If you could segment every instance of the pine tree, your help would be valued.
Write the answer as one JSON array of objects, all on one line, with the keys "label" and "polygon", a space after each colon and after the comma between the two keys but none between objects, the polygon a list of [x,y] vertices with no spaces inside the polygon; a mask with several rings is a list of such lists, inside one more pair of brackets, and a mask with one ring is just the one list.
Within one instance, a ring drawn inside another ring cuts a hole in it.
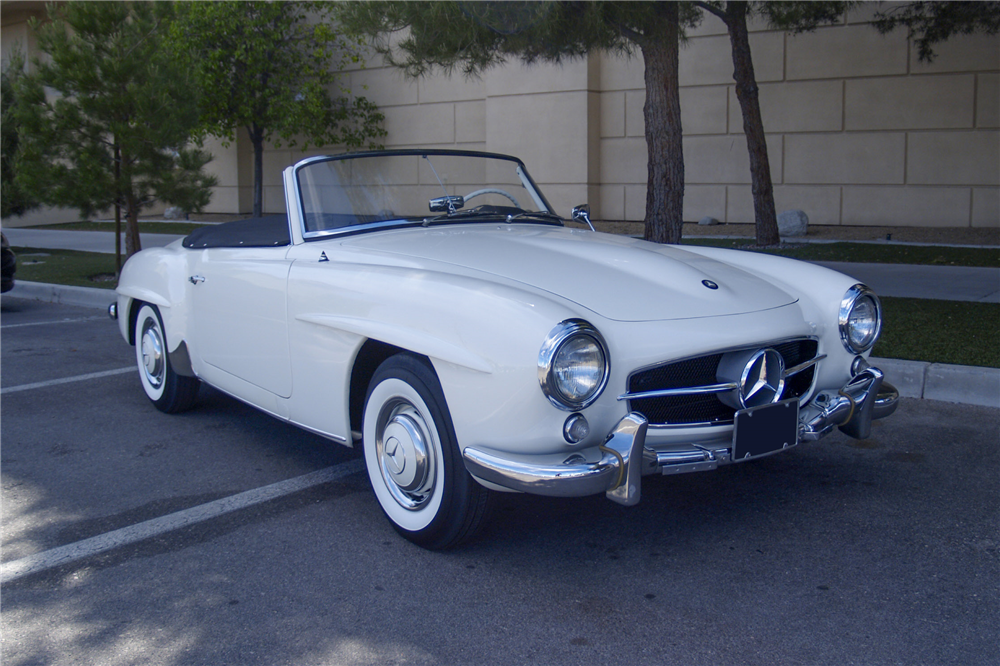
[{"label": "pine tree", "polygon": [[50,23],[32,22],[39,51],[47,57],[34,59],[32,72],[18,80],[16,117],[21,129],[16,181],[46,204],[76,208],[86,217],[114,206],[119,240],[122,214],[124,210],[127,257],[142,249],[137,225],[140,212],[156,200],[196,211],[207,205],[215,179],[202,171],[210,155],[188,145],[198,121],[198,106],[186,74],[161,46],[173,7],[166,3],[128,2],[73,2],[49,7]]}]

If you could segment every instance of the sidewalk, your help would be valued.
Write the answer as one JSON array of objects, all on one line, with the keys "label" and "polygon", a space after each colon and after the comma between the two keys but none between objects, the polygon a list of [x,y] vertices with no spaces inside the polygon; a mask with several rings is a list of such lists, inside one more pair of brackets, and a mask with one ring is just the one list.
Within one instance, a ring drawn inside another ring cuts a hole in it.
[{"label": "sidewalk", "polygon": [[[985,268],[888,264],[872,264],[829,262],[814,262],[854,277],[871,288],[881,296],[887,296],[994,303],[1000,303],[1000,268]],[[76,250],[106,253],[115,253],[114,233],[108,232],[76,231],[31,229],[8,229],[3,232],[13,246]],[[184,237],[180,235],[143,233],[141,237],[144,248],[161,247]]]},{"label": "sidewalk", "polygon": [[[114,232],[89,231],[51,230],[33,228],[29,229],[10,228],[3,231],[11,246],[71,250],[112,254],[116,253]],[[141,238],[142,248],[162,247],[178,239],[183,239],[182,235],[142,233]],[[122,244],[122,252],[125,246],[123,233]]]}]

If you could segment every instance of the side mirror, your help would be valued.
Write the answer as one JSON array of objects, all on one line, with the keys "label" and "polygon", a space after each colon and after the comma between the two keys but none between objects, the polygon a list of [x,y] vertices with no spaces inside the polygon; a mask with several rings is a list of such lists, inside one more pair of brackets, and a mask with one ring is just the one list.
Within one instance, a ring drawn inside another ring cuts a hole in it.
[{"label": "side mirror", "polygon": [[589,204],[583,204],[574,207],[572,211],[572,220],[579,222],[586,223],[591,231],[596,231],[590,219],[590,209]]}]

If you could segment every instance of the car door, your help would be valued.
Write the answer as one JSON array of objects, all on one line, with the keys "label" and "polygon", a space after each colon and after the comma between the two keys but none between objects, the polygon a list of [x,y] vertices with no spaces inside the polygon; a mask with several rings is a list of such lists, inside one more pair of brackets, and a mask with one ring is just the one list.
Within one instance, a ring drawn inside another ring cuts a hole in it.
[{"label": "car door", "polygon": [[[213,248],[200,250],[189,279],[192,297],[191,328],[195,333],[192,352],[201,362],[200,374],[210,383],[255,403],[253,386],[283,398],[290,397],[292,387],[287,320],[286,289],[291,261],[286,258],[288,247]],[[241,382],[251,385],[243,387]]]}]

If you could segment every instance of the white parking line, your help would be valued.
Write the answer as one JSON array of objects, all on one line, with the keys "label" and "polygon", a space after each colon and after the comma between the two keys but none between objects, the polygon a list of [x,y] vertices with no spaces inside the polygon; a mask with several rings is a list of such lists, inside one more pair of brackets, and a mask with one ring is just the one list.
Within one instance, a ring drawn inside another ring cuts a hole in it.
[{"label": "white parking line", "polygon": [[234,495],[77,542],[32,555],[0,565],[0,584],[5,584],[22,577],[66,564],[125,545],[135,543],[171,531],[209,520],[216,517],[351,475],[364,469],[363,461],[359,458],[339,465],[329,467],[297,477]]},{"label": "white parking line", "polygon": [[95,316],[80,318],[49,321],[34,322],[17,324],[0,325],[0,329],[9,329],[27,327],[69,323],[76,323],[103,320],[107,320],[109,318],[106,316]]},{"label": "white parking line", "polygon": [[92,373],[76,376],[10,387],[0,389],[0,395],[4,395],[34,389],[43,388],[51,386],[88,380],[123,374],[137,371],[135,366]]}]

